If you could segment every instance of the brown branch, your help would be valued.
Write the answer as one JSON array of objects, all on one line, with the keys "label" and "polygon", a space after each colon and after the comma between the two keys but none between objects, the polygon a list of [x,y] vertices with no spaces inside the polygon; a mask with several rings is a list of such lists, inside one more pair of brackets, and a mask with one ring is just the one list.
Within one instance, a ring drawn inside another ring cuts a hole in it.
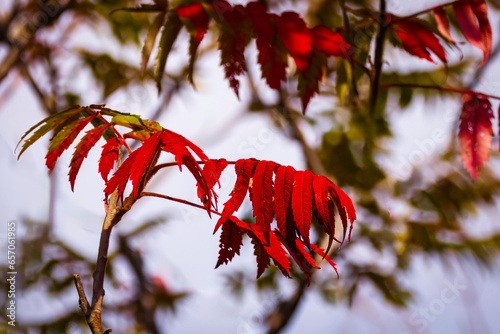
[{"label": "brown branch", "polygon": [[[160,170],[160,169],[169,167],[178,166],[178,162],[171,162],[169,163],[165,163],[156,165],[152,170],[152,172],[153,174]],[[235,165],[236,163],[236,161],[227,161],[228,165]],[[205,164],[205,161],[195,161],[199,164]]]},{"label": "brown branch", "polygon": [[379,26],[376,38],[375,44],[374,67],[372,73],[372,78],[370,95],[369,104],[369,117],[373,120],[375,115],[377,102],[378,98],[380,78],[381,78],[383,63],[383,57],[386,28],[387,27],[385,22],[386,16],[386,0],[380,0],[380,7]]},{"label": "brown branch", "polygon": [[465,94],[470,94],[481,95],[485,97],[493,99],[500,100],[500,97],[498,96],[486,94],[472,90],[468,89],[462,89],[450,87],[444,87],[436,85],[425,85],[406,83],[386,83],[381,85],[382,88],[401,87],[415,88],[428,89],[437,90],[456,93]]},{"label": "brown branch", "polygon": [[369,158],[371,156],[372,152],[374,136],[373,126],[376,116],[379,92],[379,88],[383,65],[383,58],[385,39],[385,35],[387,30],[386,19],[386,0],[380,0],[379,26],[375,42],[375,50],[373,66],[371,76],[370,96],[369,97],[368,113],[366,125],[366,138],[364,150],[365,154],[364,153],[365,158]]},{"label": "brown branch", "polygon": [[[103,334],[110,333],[111,329],[104,329],[102,325],[102,304],[105,293],[104,286],[104,279],[107,265],[109,244],[112,229],[121,219],[125,213],[129,211],[135,200],[132,195],[127,198],[122,206],[118,207],[118,190],[116,189],[110,197],[109,203],[106,215],[104,220],[100,238],[96,267],[93,276],[93,286],[92,303],[89,305],[78,275],[74,274],[75,283],[79,296],[80,307],[84,313],[89,327],[93,334]],[[117,163],[117,168],[122,164],[122,154],[120,150]],[[83,302],[84,307],[81,306]]]},{"label": "brown branch", "polygon": [[[165,195],[151,192],[143,192],[137,197],[140,197],[147,196],[160,198],[180,203],[184,204],[201,209],[206,211],[206,209],[204,206],[185,200]],[[213,210],[210,210],[210,212],[220,216],[223,215],[217,211]]]}]

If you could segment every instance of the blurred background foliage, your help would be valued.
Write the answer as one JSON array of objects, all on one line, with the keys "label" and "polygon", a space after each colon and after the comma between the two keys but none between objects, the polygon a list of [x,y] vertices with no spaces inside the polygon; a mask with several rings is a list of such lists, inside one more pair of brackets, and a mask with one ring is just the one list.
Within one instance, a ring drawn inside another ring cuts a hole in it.
[{"label": "blurred background foliage", "polygon": [[[365,67],[352,68],[347,60],[331,58],[321,90],[321,103],[312,103],[306,117],[299,112],[295,78],[278,95],[272,103],[260,96],[262,90],[252,75],[246,76],[250,98],[240,101],[245,110],[271,120],[277,129],[301,146],[307,166],[315,173],[328,175],[352,197],[359,213],[351,242],[332,252],[341,274],[341,280],[330,272],[317,272],[309,288],[296,270],[293,292],[288,297],[280,292],[285,280],[273,266],[256,282],[251,271],[235,270],[226,275],[227,292],[244,299],[246,290],[254,286],[263,294],[273,291],[280,296],[264,318],[267,333],[278,333],[287,325],[308,290],[317,290],[327,303],[352,305],[360,286],[370,285],[391,305],[406,307],[416,298],[411,285],[405,280],[415,258],[439,256],[444,267],[455,260],[470,270],[497,268],[500,245],[500,230],[497,217],[490,219],[494,224],[483,233],[471,233],[470,224],[481,224],[474,217],[484,209],[498,207],[500,180],[493,167],[499,153],[492,152],[492,162],[483,170],[480,178],[473,182],[462,166],[456,143],[457,126],[450,129],[448,145],[425,154],[425,164],[406,163],[403,178],[394,167],[399,161],[391,150],[398,142],[396,119],[404,118],[408,110],[429,109],[426,113],[435,113],[433,102],[447,100],[460,100],[460,96],[443,91],[406,87],[387,88],[389,84],[444,85],[460,88],[476,88],[487,69],[477,70],[478,59],[457,50],[449,66],[424,66],[399,50],[401,42],[389,35],[385,52],[387,65],[404,56],[403,66],[387,66],[383,70],[374,120],[368,116],[370,78],[366,72],[372,67],[373,39],[378,27],[372,15],[378,9],[378,1],[346,0],[347,13],[353,34],[354,59]],[[0,45],[3,57],[0,67],[0,109],[21,80],[29,85],[43,110],[49,114],[78,103],[88,104],[106,100],[114,95],[153,85],[154,60],[142,74],[139,62],[133,62],[127,53],[140,53],[154,14],[115,10],[139,6],[139,1],[20,0],[4,5],[0,18]],[[83,331],[86,326],[77,304],[77,299],[72,282],[72,273],[79,272],[84,282],[90,282],[95,260],[82,255],[54,236],[50,217],[48,222],[35,222],[26,218],[22,223],[28,231],[19,243],[18,268],[19,291],[41,291],[48,298],[73,298],[74,307],[43,321],[19,320],[15,333],[69,333]],[[117,333],[163,333],[168,331],[157,324],[158,314],[175,310],[178,302],[189,300],[187,291],[172,291],[161,277],[154,276],[144,268],[143,258],[148,255],[133,247],[133,239],[138,235],[151,233],[150,228],[163,223],[162,219],[143,223],[141,228],[119,237],[119,248],[111,255],[107,279],[112,288],[108,287],[105,301],[104,319],[110,317]],[[340,0],[269,0],[264,2],[272,11],[299,8],[310,26],[321,24],[336,29],[344,26]],[[180,55],[178,70],[167,69],[154,117],[169,112],[169,100],[189,84],[187,49],[173,50]],[[202,45],[197,62],[216,51],[217,34],[215,30]],[[115,267],[126,267],[135,278],[133,287],[125,287]],[[488,1],[494,32],[498,32],[498,1]],[[308,142],[303,129],[317,133],[323,138],[317,143]],[[360,247],[372,255],[374,261],[361,261],[356,255]],[[499,45],[495,45],[490,64],[498,64]],[[437,31],[433,17],[423,15],[431,28]],[[74,83],[79,80],[93,88],[92,92]],[[453,111],[456,126],[460,110]],[[195,77],[204,77],[194,66]],[[366,150],[367,142],[372,142],[373,150]],[[353,92],[353,78],[359,92]],[[181,1],[169,3],[173,8]],[[2,261],[2,272],[8,271]],[[8,287],[2,280],[2,291]]]}]

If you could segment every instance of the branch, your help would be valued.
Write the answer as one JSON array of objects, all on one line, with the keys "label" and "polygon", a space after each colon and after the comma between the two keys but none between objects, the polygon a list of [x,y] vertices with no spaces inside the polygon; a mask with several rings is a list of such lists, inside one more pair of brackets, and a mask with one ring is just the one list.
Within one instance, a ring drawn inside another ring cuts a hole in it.
[{"label": "branch", "polygon": [[[121,207],[117,207],[118,197],[118,190],[116,189],[110,197],[109,203],[101,234],[99,245],[96,268],[93,274],[93,289],[92,302],[89,306],[89,304],[78,274],[74,275],[75,284],[79,295],[79,301],[80,307],[84,313],[89,327],[93,334],[103,334],[110,333],[111,329],[104,330],[101,317],[102,311],[102,304],[105,293],[104,286],[104,280],[108,257],[108,251],[110,238],[112,229],[120,220],[123,216],[131,207],[135,199],[129,195]],[[117,163],[117,168],[122,164],[122,154],[120,150]]]},{"label": "branch", "polygon": [[[152,170],[153,175],[154,174],[161,169],[164,168],[176,166],[178,166],[178,162],[171,162],[169,163],[165,163],[156,165]],[[235,165],[236,163],[236,161],[227,161],[228,165]],[[205,164],[205,161],[195,161],[199,164]]]},{"label": "branch", "polygon": [[[161,198],[172,201],[184,204],[198,208],[202,209],[202,210],[206,211],[206,208],[203,206],[192,202],[177,198],[161,194],[150,192],[143,192],[139,194],[138,198],[145,196],[156,197]],[[223,215],[217,211],[213,210],[209,210],[212,211],[210,212],[220,216]]]},{"label": "branch", "polygon": [[369,101],[369,111],[366,124],[366,132],[365,157],[370,157],[373,145],[373,122],[376,116],[379,91],[380,80],[382,72],[383,63],[384,41],[387,29],[386,20],[386,0],[380,0],[379,26],[375,43],[375,49],[374,62],[371,80],[371,87]]},{"label": "branch", "polygon": [[406,83],[387,83],[385,84],[381,84],[381,88],[402,87],[429,89],[443,91],[464,94],[468,94],[481,95],[485,97],[493,99],[500,100],[500,97],[498,96],[486,94],[472,90],[468,89],[462,89],[450,87],[443,87],[435,85],[425,85]]},{"label": "branch", "polygon": [[380,79],[382,71],[383,63],[384,40],[387,26],[385,22],[386,16],[386,4],[385,0],[380,0],[380,6],[379,27],[376,38],[375,44],[374,66],[372,74],[372,79],[370,95],[369,106],[369,116],[372,120],[375,115],[378,96]]}]

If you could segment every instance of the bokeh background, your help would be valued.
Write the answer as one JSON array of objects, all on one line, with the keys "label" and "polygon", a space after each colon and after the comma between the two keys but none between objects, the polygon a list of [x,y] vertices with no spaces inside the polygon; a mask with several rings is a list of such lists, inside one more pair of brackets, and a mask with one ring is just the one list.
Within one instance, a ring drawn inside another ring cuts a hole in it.
[{"label": "bokeh background", "polygon": [[[201,45],[194,72],[195,88],[186,79],[189,33],[183,29],[169,57],[160,95],[153,79],[155,59],[151,59],[145,75],[140,75],[141,48],[154,15],[112,10],[139,5],[135,1],[27,0],[2,0],[0,7],[0,210],[1,214],[0,249],[7,253],[7,224],[12,221],[17,225],[17,328],[6,326],[6,255],[0,263],[3,333],[89,333],[79,308],[71,274],[79,272],[89,294],[103,216],[103,183],[97,172],[98,149],[89,152],[72,193],[66,178],[71,154],[65,153],[50,176],[43,162],[49,138],[42,138],[18,160],[15,148],[23,133],[43,118],[69,105],[107,104],[110,108],[143,116],[181,134],[203,148],[209,157],[232,160],[255,157],[328,175],[353,198],[358,215],[351,241],[332,253],[341,277],[324,263],[307,289],[299,275],[290,281],[271,266],[260,280],[255,280],[256,267],[250,240],[246,240],[241,254],[228,265],[214,270],[218,252],[219,234],[212,235],[215,222],[198,209],[153,198],[141,199],[117,226],[112,237],[103,317],[105,325],[120,333],[277,333],[276,324],[287,324],[280,333],[496,333],[500,327],[499,308],[500,192],[498,136],[494,137],[490,159],[479,178],[473,182],[461,163],[457,136],[461,95],[417,89],[388,89],[380,91],[373,155],[364,154],[366,114],[363,110],[371,86],[366,75],[355,73],[362,104],[357,111],[353,104],[348,61],[330,59],[320,96],[313,97],[305,117],[301,115],[292,61],[289,80],[281,92],[271,91],[260,77],[255,44],[247,48],[248,75],[242,76],[239,100],[225,79],[216,42],[219,33],[211,28]],[[493,54],[486,67],[478,69],[482,53],[464,42],[459,49],[447,46],[449,67],[411,57],[395,41],[387,42],[382,82],[448,85],[500,96],[499,1],[487,1],[494,35]],[[265,1],[272,12],[298,11],[311,27],[319,23],[335,28],[343,26],[339,0],[279,1]],[[195,182],[173,168],[157,175],[147,187],[152,191],[196,201]],[[369,66],[376,26],[356,19],[354,12],[349,14],[355,35],[356,55]],[[389,0],[387,10],[398,15],[409,15],[446,2]],[[221,176],[220,204],[227,199],[236,178],[231,167]],[[378,1],[356,0],[345,1],[348,8],[378,9]],[[251,208],[247,202],[238,215],[251,219]],[[465,38],[452,28],[460,43]],[[420,18],[434,24],[428,14]],[[498,134],[498,118],[493,127]],[[495,111],[499,102],[492,101]]]}]

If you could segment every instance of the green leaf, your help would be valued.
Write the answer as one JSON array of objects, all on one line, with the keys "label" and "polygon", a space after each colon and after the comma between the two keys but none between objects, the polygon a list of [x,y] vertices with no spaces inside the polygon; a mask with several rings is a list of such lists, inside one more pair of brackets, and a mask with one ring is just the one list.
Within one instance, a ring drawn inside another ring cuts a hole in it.
[{"label": "green leaf", "polygon": [[18,160],[25,150],[33,144],[40,138],[46,134],[51,130],[55,129],[66,121],[73,116],[81,112],[85,108],[78,106],[74,106],[69,108],[68,108],[59,113],[54,114],[44,119],[29,129],[22,137],[16,147],[20,144],[23,139],[34,130],[44,123],[30,138],[26,139],[18,156]]},{"label": "green leaf", "polygon": [[168,14],[161,37],[159,45],[159,49],[157,57],[157,62],[155,74],[155,79],[157,83],[158,91],[161,92],[161,82],[165,69],[166,63],[168,56],[177,37],[183,25],[181,21],[178,16],[176,11],[172,11]]},{"label": "green leaf", "polygon": [[120,114],[122,115],[117,115],[112,118],[111,122],[114,124],[130,128],[135,131],[139,131],[144,129],[149,130],[154,129],[160,131],[164,129],[156,122],[141,118],[137,115],[129,114]]},{"label": "green leaf", "polygon": [[144,76],[145,70],[146,72],[147,64],[149,59],[158,33],[165,19],[166,12],[160,12],[155,18],[153,22],[148,31],[142,50],[141,71]]}]

